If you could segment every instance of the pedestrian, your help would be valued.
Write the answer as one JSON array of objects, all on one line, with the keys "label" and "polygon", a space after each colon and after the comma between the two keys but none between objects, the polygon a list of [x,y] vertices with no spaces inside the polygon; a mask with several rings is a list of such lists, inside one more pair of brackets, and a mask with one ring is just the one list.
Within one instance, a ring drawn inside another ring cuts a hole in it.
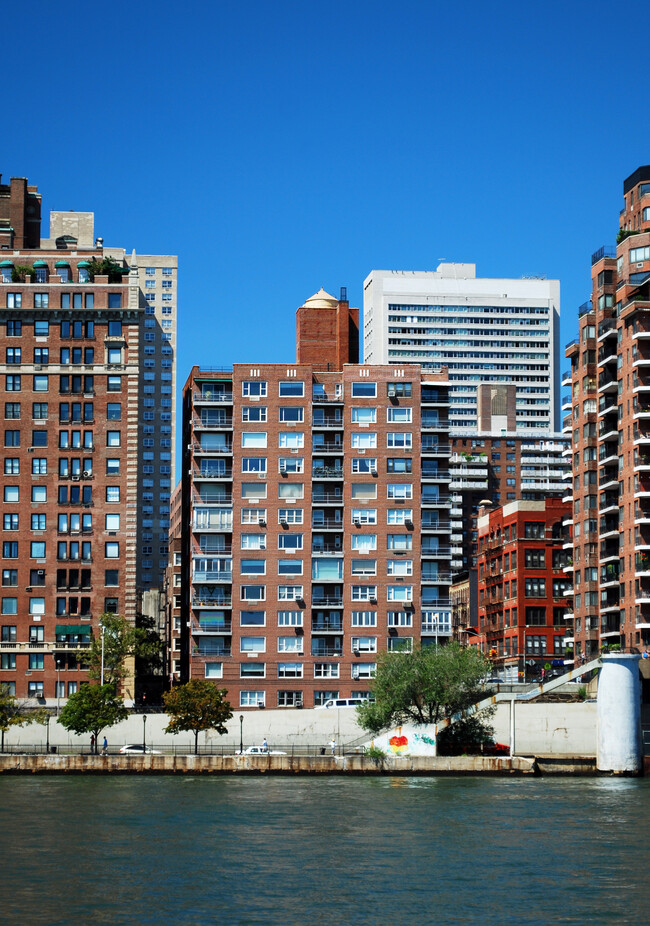
[{"label": "pedestrian", "polygon": [[108,753],[108,742],[106,736],[105,736],[103,740],[103,746],[102,753],[105,757]]},{"label": "pedestrian", "polygon": [[329,743],[332,757],[333,756],[335,755],[336,745],[336,739],[332,738]]},{"label": "pedestrian", "polygon": [[95,754],[95,736],[93,733],[91,736],[90,742],[90,746],[91,754]]},{"label": "pedestrian", "polygon": [[263,752],[266,753],[268,752],[268,745],[266,737],[265,737],[263,741],[262,748]]}]

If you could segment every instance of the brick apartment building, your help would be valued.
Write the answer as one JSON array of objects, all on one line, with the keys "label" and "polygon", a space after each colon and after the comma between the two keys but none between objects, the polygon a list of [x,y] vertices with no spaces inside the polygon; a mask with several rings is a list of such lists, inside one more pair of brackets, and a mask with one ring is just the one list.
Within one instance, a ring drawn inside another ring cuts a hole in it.
[{"label": "brick apartment building", "polygon": [[[443,373],[423,375],[419,366],[364,366],[355,361],[355,309],[321,291],[298,311],[298,356],[311,361],[292,364],[237,364],[224,373],[193,369],[183,392],[183,580],[181,626],[181,678],[207,677],[228,689],[230,701],[238,707],[314,707],[333,697],[366,694],[379,652],[451,636],[449,458],[447,381]],[[314,332],[328,329],[334,334],[316,350]]]},{"label": "brick apartment building", "polygon": [[579,309],[579,337],[567,345],[566,354],[572,366],[562,382],[572,390],[563,399],[564,431],[571,439],[572,469],[566,497],[572,504],[574,603],[567,613],[568,639],[577,656],[588,658],[604,647],[638,648],[650,644],[650,466],[650,374],[650,166],[642,166],[623,182],[624,204],[619,216],[619,231],[616,248],[602,247],[592,255],[592,300]]},{"label": "brick apartment building", "polygon": [[506,679],[513,681],[540,677],[544,668],[549,665],[557,670],[564,664],[566,592],[572,586],[565,570],[568,555],[564,548],[566,534],[563,522],[571,507],[557,497],[540,501],[516,501],[492,510],[483,509],[478,520],[479,542],[478,577],[478,628],[473,642],[492,658],[496,671]]},{"label": "brick apartment building", "polygon": [[[165,343],[151,342],[151,351],[144,348],[147,307],[135,254],[128,259],[117,253],[117,271],[101,276],[95,263],[115,254],[94,238],[92,213],[50,213],[50,238],[40,238],[41,195],[22,178],[14,178],[0,186],[0,413],[4,418],[2,479],[2,594],[0,598],[0,680],[18,697],[36,699],[50,707],[59,704],[88,677],[74,656],[97,632],[99,618],[104,611],[119,613],[135,623],[139,608],[138,569],[142,564],[142,544],[160,530],[166,565],[169,512],[160,511],[158,494],[151,508],[148,492],[165,491],[168,506],[171,474],[143,474],[143,456],[148,434],[155,428],[159,447],[173,438],[172,407],[150,406],[148,371],[158,372]],[[132,676],[123,691],[128,700],[138,697]],[[151,584],[142,572],[143,590]],[[171,445],[166,451],[172,466]]]}]

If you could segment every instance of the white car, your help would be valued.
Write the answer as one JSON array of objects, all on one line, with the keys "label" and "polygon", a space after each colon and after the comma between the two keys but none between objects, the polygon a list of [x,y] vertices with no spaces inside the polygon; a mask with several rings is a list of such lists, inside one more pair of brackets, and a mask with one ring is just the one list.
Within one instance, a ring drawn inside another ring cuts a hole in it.
[{"label": "white car", "polygon": [[146,747],[142,744],[128,744],[120,748],[119,753],[127,755],[141,755],[145,754],[150,755],[161,755],[162,753],[149,747]]},{"label": "white car", "polygon": [[265,756],[269,755],[274,756],[283,756],[288,754],[282,751],[265,749],[263,746],[250,746],[242,752],[238,750],[234,755],[248,755]]}]

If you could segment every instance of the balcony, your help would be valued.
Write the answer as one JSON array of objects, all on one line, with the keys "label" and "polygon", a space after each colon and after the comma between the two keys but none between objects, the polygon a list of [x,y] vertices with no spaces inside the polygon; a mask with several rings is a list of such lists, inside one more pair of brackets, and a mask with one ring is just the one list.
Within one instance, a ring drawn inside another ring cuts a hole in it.
[{"label": "balcony", "polygon": [[448,508],[450,503],[449,496],[445,495],[425,495],[423,494],[421,498],[421,507],[439,507]]},{"label": "balcony", "polygon": [[343,498],[342,493],[328,492],[318,492],[314,491],[312,495],[312,505],[329,505],[333,504],[336,505],[343,505]]},{"label": "balcony", "polygon": [[209,596],[207,595],[194,595],[192,598],[192,608],[230,608],[232,605],[232,594],[226,594]]},{"label": "balcony", "polygon": [[618,381],[616,376],[609,373],[602,373],[598,379],[598,389],[599,393],[608,392],[613,392],[617,391],[618,385]]},{"label": "balcony", "polygon": [[343,608],[343,601],[341,596],[327,595],[320,593],[312,593],[311,602],[312,606],[317,607],[322,607]]},{"label": "balcony", "polygon": [[322,442],[313,442],[312,451],[315,454],[328,453],[343,454],[344,450],[342,443],[338,442],[329,442],[326,441]]},{"label": "balcony", "polygon": [[313,415],[312,426],[315,430],[324,429],[332,429],[343,430],[344,425],[342,416],[319,416]]},{"label": "balcony", "polygon": [[428,469],[423,466],[421,473],[421,477],[422,481],[439,481],[448,482],[450,479],[450,472],[445,470],[435,469]]},{"label": "balcony", "polygon": [[225,415],[219,415],[216,413],[212,415],[203,415],[199,418],[195,416],[192,420],[192,426],[195,431],[219,431],[232,430],[233,426],[233,420],[231,416]]},{"label": "balcony", "polygon": [[192,630],[192,635],[228,634],[232,634],[232,621],[229,619],[224,619],[220,621],[216,620],[209,620],[201,621],[199,625],[193,625]]},{"label": "balcony", "polygon": [[426,518],[426,512],[424,512],[422,517],[421,526],[422,531],[435,532],[449,532],[451,527],[449,520],[444,519]]},{"label": "balcony", "polygon": [[425,435],[422,439],[421,448],[421,453],[424,455],[432,455],[445,457],[449,457],[451,453],[451,448],[450,444],[436,441],[431,439]]},{"label": "balcony", "polygon": [[343,404],[344,400],[343,395],[342,384],[338,384],[338,390],[335,390],[335,394],[328,394],[324,392],[314,392],[312,396],[312,403],[315,405],[328,404],[326,405],[337,404]]},{"label": "balcony", "polygon": [[193,656],[209,656],[230,657],[232,654],[231,648],[232,647],[208,643],[207,640],[202,642],[193,649]]},{"label": "balcony", "polygon": [[431,430],[436,431],[445,431],[449,430],[449,423],[448,419],[440,416],[430,415],[426,413],[423,413],[421,419],[421,431],[427,431]]},{"label": "balcony", "polygon": [[192,576],[192,580],[194,584],[201,584],[232,583],[232,571],[205,570],[203,571],[195,571]]},{"label": "balcony", "polygon": [[232,404],[233,400],[233,395],[231,391],[213,390],[215,391],[195,392],[193,394],[193,405],[206,404]]},{"label": "balcony", "polygon": [[342,638],[335,639],[327,638],[320,640],[316,638],[312,638],[311,647],[311,657],[339,656],[343,656],[343,647]]},{"label": "balcony", "polygon": [[320,518],[312,517],[312,530],[328,530],[343,531],[343,525],[342,520],[331,518]]},{"label": "balcony", "polygon": [[329,618],[325,619],[312,617],[312,622],[311,627],[312,633],[337,633],[341,634],[343,632],[342,615],[337,618]]},{"label": "balcony", "polygon": [[221,467],[219,468],[214,468],[197,470],[196,468],[192,470],[192,476],[195,481],[208,480],[223,480],[232,481],[232,467]]},{"label": "balcony", "polygon": [[211,445],[206,443],[205,445],[194,441],[188,448],[196,455],[213,455],[232,454],[232,442],[227,442]]},{"label": "balcony", "polygon": [[312,469],[312,477],[319,480],[326,479],[331,479],[342,480],[344,477],[344,473],[343,468],[339,467],[323,466],[314,466]]}]

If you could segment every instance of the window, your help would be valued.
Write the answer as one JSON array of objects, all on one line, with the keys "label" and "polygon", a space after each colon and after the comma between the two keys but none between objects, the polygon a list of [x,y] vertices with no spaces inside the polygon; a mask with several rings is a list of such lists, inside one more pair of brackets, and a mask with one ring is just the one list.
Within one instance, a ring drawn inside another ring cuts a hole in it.
[{"label": "window", "polygon": [[256,661],[251,663],[240,663],[240,678],[265,678],[266,674],[266,667],[265,663],[261,663]]},{"label": "window", "polygon": [[243,449],[267,448],[267,436],[266,432],[243,432],[241,436],[241,445]]},{"label": "window", "polygon": [[20,430],[5,430],[5,441],[4,443],[5,447],[16,447],[20,446]]},{"label": "window", "polygon": [[8,364],[21,364],[21,347],[11,347],[6,349],[6,357],[5,362]]},{"label": "window", "polygon": [[267,383],[259,381],[244,381],[242,384],[242,396],[247,397],[263,397],[267,396]]},{"label": "window", "polygon": [[387,410],[387,419],[388,423],[406,423],[410,424],[412,421],[412,409],[408,407],[389,407]]},{"label": "window", "polygon": [[280,449],[300,449],[304,447],[304,433],[284,432],[280,432],[278,440],[278,445]]},{"label": "window", "polygon": [[398,383],[387,383],[387,397],[406,398],[411,398],[412,394],[412,383],[408,382],[402,382]]},{"label": "window", "polygon": [[108,430],[107,433],[107,440],[106,445],[113,448],[121,446],[121,431],[112,431]]},{"label": "window", "polygon": [[395,509],[387,509],[387,524],[391,525],[404,524],[407,522],[412,522],[412,509],[399,508]]},{"label": "window", "polygon": [[371,432],[365,433],[363,432],[351,434],[351,443],[352,449],[376,449],[377,445],[377,432]]},{"label": "window", "polygon": [[18,573],[17,569],[3,569],[2,572],[2,586],[17,586],[17,581]]},{"label": "window", "polygon": [[240,639],[240,651],[243,653],[264,653],[266,650],[266,638],[262,636],[242,636]]},{"label": "window", "polygon": [[301,550],[303,547],[303,534],[281,533],[278,537],[278,549],[283,550]]},{"label": "window", "polygon": [[205,662],[205,679],[219,679],[223,677],[223,664],[216,662]]},{"label": "window", "polygon": [[351,417],[352,423],[367,424],[375,423],[377,418],[376,413],[376,408],[366,407],[353,407],[351,410]]},{"label": "window", "polygon": [[357,458],[352,460],[352,474],[368,474],[377,472],[377,458],[363,457],[365,458]]},{"label": "window", "polygon": [[33,390],[36,392],[47,392],[49,388],[49,377],[46,375],[33,375]]},{"label": "window", "polygon": [[257,534],[247,533],[241,535],[241,550],[262,550],[266,549],[266,535],[259,533]]},{"label": "window", "polygon": [[303,565],[302,561],[293,559],[287,560],[282,559],[278,561],[278,575],[287,576],[295,576],[302,575],[303,571]]},{"label": "window", "polygon": [[304,382],[295,381],[279,382],[279,397],[304,397]]},{"label": "window", "polygon": [[525,579],[525,597],[546,597],[546,587],[545,578],[529,577]]},{"label": "window", "polygon": [[[33,541],[30,545],[30,557],[36,559],[44,559],[46,555],[46,543],[42,541]],[[16,546],[16,558],[17,556],[17,543]]]},{"label": "window", "polygon": [[291,600],[300,601],[303,599],[303,585],[280,585],[278,588],[278,601],[287,601]]},{"label": "window", "polygon": [[409,602],[413,600],[413,590],[412,586],[404,585],[397,586],[387,586],[387,601],[396,601]]},{"label": "window", "polygon": [[266,599],[266,590],[265,586],[246,585],[242,585],[240,591],[240,597],[242,601],[261,601]]},{"label": "window", "polygon": [[300,423],[304,421],[304,409],[301,407],[295,407],[292,406],[288,407],[279,407],[279,421],[282,423]]},{"label": "window", "polygon": [[303,627],[303,615],[301,611],[278,611],[277,616],[279,627],[289,626],[294,627]]},{"label": "window", "polygon": [[278,663],[277,668],[277,674],[278,678],[303,678],[303,665],[300,663],[289,662],[285,663]]},{"label": "window", "polygon": [[278,637],[278,647],[277,652],[282,653],[289,652],[303,654],[303,644],[304,638],[301,636],[291,635],[293,636],[282,636]]},{"label": "window", "polygon": [[412,433],[408,432],[387,432],[387,447],[390,449],[398,449],[396,448],[408,449],[412,449]]},{"label": "window", "polygon": [[19,502],[19,486],[4,486],[3,493],[3,498],[4,502]]},{"label": "window", "polygon": [[409,576],[413,574],[413,564],[412,560],[403,560],[388,560],[386,565],[387,567],[387,576]]},{"label": "window", "polygon": [[265,691],[247,690],[242,690],[240,693],[240,707],[257,707],[265,705]]},{"label": "window", "polygon": [[120,514],[106,514],[105,517],[105,531],[116,531],[120,529]]},{"label": "window", "polygon": [[352,382],[352,398],[375,398],[377,394],[377,386],[376,382]]},{"label": "window", "polygon": [[107,542],[105,545],[105,558],[119,558],[119,542]]},{"label": "window", "polygon": [[387,550],[412,550],[412,534],[387,534]]},{"label": "window", "polygon": [[352,542],[351,546],[353,551],[360,551],[365,552],[377,549],[377,535],[359,534],[355,534],[351,538]]},{"label": "window", "polygon": [[263,559],[241,559],[240,564],[240,570],[242,575],[264,575],[266,572],[266,561]]},{"label": "window", "polygon": [[5,458],[4,463],[4,471],[5,475],[18,475],[20,471],[20,463],[19,458]]},{"label": "window", "polygon": [[35,420],[46,420],[48,417],[48,403],[41,402],[37,402],[32,404],[32,418]]},{"label": "window", "polygon": [[387,473],[412,473],[412,458],[408,457],[404,457],[402,458],[387,458]]},{"label": "window", "polygon": [[358,509],[352,509],[351,516],[352,523],[358,526],[363,524],[372,525],[377,525],[377,509],[363,508]]},{"label": "window", "polygon": [[524,527],[524,537],[528,539],[544,539],[545,535],[545,526],[544,522],[525,522]]},{"label": "window", "polygon": [[21,415],[20,413],[21,409],[20,403],[14,402],[5,403],[5,419],[13,419],[15,420],[20,419]]},{"label": "window", "polygon": [[46,530],[46,514],[31,514],[31,531]]},{"label": "window", "polygon": [[249,611],[245,610],[240,612],[240,622],[241,626],[265,626],[266,620],[266,611]]},{"label": "window", "polygon": [[106,475],[119,475],[120,471],[120,462],[119,458],[108,458],[106,461]]},{"label": "window", "polygon": [[411,499],[413,496],[413,488],[412,484],[388,484],[387,489],[387,499]]},{"label": "window", "polygon": [[279,460],[279,473],[304,473],[304,457],[281,457]]},{"label": "window", "polygon": [[373,653],[377,652],[377,638],[373,636],[354,636],[351,638],[352,650],[353,652],[357,651],[358,652]]},{"label": "window", "polygon": [[413,617],[412,612],[400,611],[387,611],[387,621],[388,627],[411,627],[413,622]]},{"label": "window", "polygon": [[376,586],[365,586],[353,585],[351,587],[352,601],[376,601],[377,595]]},{"label": "window", "polygon": [[19,515],[16,513],[3,514],[3,530],[8,531],[17,531],[19,528]]},{"label": "window", "polygon": [[542,549],[527,549],[524,551],[525,561],[525,566],[528,568],[545,568],[545,551]]},{"label": "window", "polygon": [[254,406],[246,406],[242,407],[242,422],[267,422],[267,406]]},{"label": "window", "polygon": [[21,375],[9,374],[5,378],[5,388],[7,392],[16,391],[21,391]]},{"label": "window", "polygon": [[296,499],[304,497],[304,484],[283,483],[278,486],[278,498],[283,499],[296,498]]},{"label": "window", "polygon": [[377,623],[377,613],[373,611],[353,611],[351,621],[353,627],[376,627]]}]

